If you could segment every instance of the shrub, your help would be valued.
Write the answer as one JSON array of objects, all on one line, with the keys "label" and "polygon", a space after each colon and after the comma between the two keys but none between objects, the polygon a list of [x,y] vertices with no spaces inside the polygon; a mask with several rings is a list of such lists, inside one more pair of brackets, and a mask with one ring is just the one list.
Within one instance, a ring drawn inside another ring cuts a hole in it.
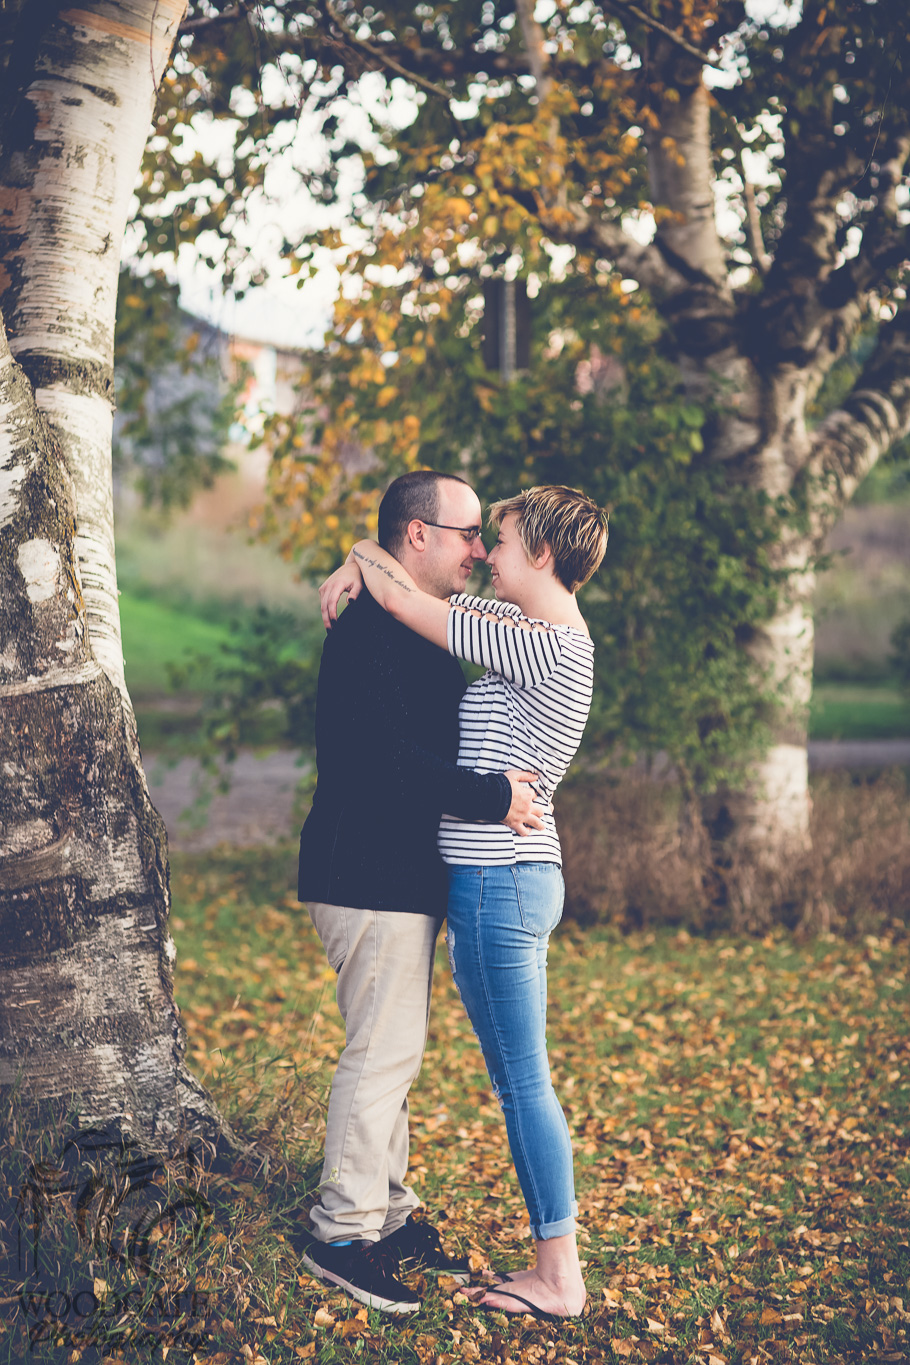
[{"label": "shrub", "polygon": [[[566,916],[582,923],[611,923],[624,930],[651,924],[679,924],[699,931],[731,927],[732,910],[714,900],[704,838],[686,826],[677,784],[626,773],[598,779],[580,778],[569,782],[560,792],[557,808],[566,880]],[[828,773],[812,779],[812,850],[788,869],[786,876],[753,888],[756,900],[770,901],[774,922],[804,932],[870,933],[904,929],[910,913],[910,792],[905,772],[898,770],[872,777]]]}]

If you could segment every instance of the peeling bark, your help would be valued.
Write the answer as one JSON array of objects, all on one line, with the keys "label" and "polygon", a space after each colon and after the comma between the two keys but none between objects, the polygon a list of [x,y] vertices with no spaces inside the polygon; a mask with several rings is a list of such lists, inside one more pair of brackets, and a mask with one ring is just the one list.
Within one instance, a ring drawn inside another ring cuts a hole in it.
[{"label": "peeling bark", "polygon": [[182,0],[94,0],[75,10],[36,4],[27,14],[27,42],[16,48],[24,26],[0,28],[18,85],[15,119],[3,126],[0,153],[0,406],[0,829],[0,1086],[29,1107],[56,1097],[75,1103],[84,1122],[118,1120],[123,1130],[148,1141],[162,1141],[185,1127],[214,1136],[226,1131],[209,1098],[184,1065],[185,1038],[172,988],[173,943],[167,929],[169,898],[165,829],[150,801],[123,672],[114,550],[111,469],[113,335],[120,242],[160,77],[185,6]]}]

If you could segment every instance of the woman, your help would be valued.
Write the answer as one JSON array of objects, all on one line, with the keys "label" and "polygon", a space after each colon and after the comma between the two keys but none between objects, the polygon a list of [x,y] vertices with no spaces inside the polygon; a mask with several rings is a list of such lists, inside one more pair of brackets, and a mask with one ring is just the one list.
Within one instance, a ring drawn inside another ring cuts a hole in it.
[{"label": "woman", "polygon": [[486,674],[467,689],[459,713],[459,765],[488,773],[518,768],[536,772],[543,829],[518,836],[505,825],[473,824],[444,815],[439,828],[438,849],[449,867],[448,944],[454,979],[480,1043],[493,1086],[504,1112],[512,1156],[527,1205],[537,1254],[533,1268],[500,1278],[518,1289],[490,1287],[479,1301],[483,1306],[560,1319],[580,1314],[587,1299],[576,1248],[573,1165],[568,1126],[552,1086],[546,1050],[546,958],[549,935],[561,917],[564,895],[559,841],[553,819],[552,796],[580,742],[590,706],[594,649],[574,595],[600,565],[607,543],[606,516],[588,497],[568,487],[543,485],[495,504],[488,514],[499,535],[488,557],[497,601],[459,594],[444,602],[421,591],[396,559],[372,541],[360,541],[322,590],[340,593],[356,583],[355,565],[372,597],[398,620],[457,657],[486,666]]}]

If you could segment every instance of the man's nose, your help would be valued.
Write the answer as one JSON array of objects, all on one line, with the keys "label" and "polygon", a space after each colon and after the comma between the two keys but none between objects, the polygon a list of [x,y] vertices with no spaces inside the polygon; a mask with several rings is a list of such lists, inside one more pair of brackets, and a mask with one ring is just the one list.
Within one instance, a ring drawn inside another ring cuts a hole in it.
[{"label": "man's nose", "polygon": [[483,561],[487,558],[487,553],[479,534],[474,540],[471,548],[472,558]]}]

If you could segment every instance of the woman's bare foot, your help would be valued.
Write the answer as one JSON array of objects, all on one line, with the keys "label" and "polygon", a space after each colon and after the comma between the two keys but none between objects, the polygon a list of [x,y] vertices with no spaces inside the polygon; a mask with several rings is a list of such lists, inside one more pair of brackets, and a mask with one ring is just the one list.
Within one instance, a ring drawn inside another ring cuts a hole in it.
[{"label": "woman's bare foot", "polygon": [[556,1284],[542,1278],[536,1269],[511,1274],[510,1279],[502,1284],[502,1294],[498,1294],[495,1285],[486,1290],[480,1298],[473,1300],[477,1306],[515,1314],[527,1313],[529,1309],[509,1294],[513,1283],[522,1297],[536,1308],[557,1317],[577,1317],[585,1307],[586,1293],[583,1282]]},{"label": "woman's bare foot", "polygon": [[537,1272],[535,1267],[510,1271],[494,1272],[494,1279],[501,1283],[515,1283],[532,1276],[536,1274]]}]

